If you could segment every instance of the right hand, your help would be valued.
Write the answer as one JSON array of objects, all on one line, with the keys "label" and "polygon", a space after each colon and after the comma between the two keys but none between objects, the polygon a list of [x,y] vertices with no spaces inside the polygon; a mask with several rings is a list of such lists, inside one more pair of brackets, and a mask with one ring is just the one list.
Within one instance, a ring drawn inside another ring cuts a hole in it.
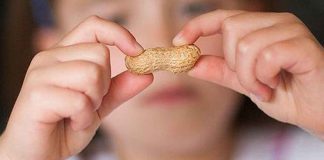
[{"label": "right hand", "polygon": [[1,153],[9,159],[39,160],[50,159],[63,159],[78,153],[90,142],[100,124],[102,118],[106,116],[117,106],[139,93],[151,83],[153,79],[153,75],[146,75],[138,76],[126,71],[111,79],[110,68],[109,50],[106,45],[115,45],[124,53],[128,55],[135,55],[141,52],[142,48],[128,31],[114,23],[105,21],[97,17],[92,17],[82,23],[71,32],[52,49],[38,53],[32,61],[27,73],[21,90],[11,115],[6,129],[4,133],[1,137],[0,146]]},{"label": "right hand", "polygon": [[324,139],[324,102],[323,98],[324,80],[324,49],[322,45],[318,43],[314,36],[302,21],[295,16],[289,13],[252,12],[232,10],[217,10],[197,17],[186,24],[179,35],[174,41],[176,45],[193,44],[200,36],[210,36],[216,34],[222,34],[223,54],[219,56],[202,56],[194,68],[189,73],[191,76],[218,84],[230,88],[251,98],[254,103],[265,113],[271,117],[285,123],[289,123],[298,126],[315,135]]}]

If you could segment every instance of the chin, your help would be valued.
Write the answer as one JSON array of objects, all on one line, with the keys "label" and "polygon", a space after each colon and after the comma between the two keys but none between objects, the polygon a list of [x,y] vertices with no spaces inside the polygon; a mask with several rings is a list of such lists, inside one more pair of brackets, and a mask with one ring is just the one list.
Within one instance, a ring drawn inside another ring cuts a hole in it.
[{"label": "chin", "polygon": [[[112,137],[113,141],[125,147],[139,149],[146,151],[150,150],[154,152],[185,154],[199,152],[215,148],[219,143],[223,143],[224,137],[227,137],[232,120],[235,116],[238,103],[241,97],[237,94],[230,90],[207,83],[193,81],[188,85],[182,84],[172,85],[168,84],[163,88],[156,88],[149,91],[145,94],[141,94],[114,110],[104,122],[103,127]],[[162,95],[161,101],[157,99]],[[172,94],[177,92],[177,95]]]},{"label": "chin", "polygon": [[220,116],[221,112],[210,113],[208,107],[204,110],[202,106],[178,107],[171,110],[170,109],[156,108],[137,110],[136,107],[130,107],[124,106],[112,113],[106,121],[104,125],[107,130],[115,141],[131,148],[140,148],[144,150],[150,150],[153,152],[183,154],[192,154],[196,152],[199,153],[214,148],[217,144],[221,143],[228,126],[229,126],[229,121],[225,113],[222,114],[225,116]]},{"label": "chin", "polygon": [[167,153],[182,154],[193,154],[197,153],[197,154],[217,147],[215,146],[220,143],[222,135],[222,133],[217,133],[217,131],[212,131],[212,132],[207,129],[205,130],[194,130],[190,133],[180,133],[182,134],[177,133],[166,135],[162,135],[158,134],[154,136],[154,135],[149,138],[142,139],[140,140],[143,144],[143,148],[151,149],[155,151],[155,152],[159,152],[167,154]]}]

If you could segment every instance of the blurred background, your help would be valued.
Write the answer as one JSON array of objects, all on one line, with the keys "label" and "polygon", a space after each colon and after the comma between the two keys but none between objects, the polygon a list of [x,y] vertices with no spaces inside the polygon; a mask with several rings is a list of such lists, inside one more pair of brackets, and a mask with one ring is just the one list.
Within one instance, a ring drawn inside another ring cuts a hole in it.
[{"label": "blurred background", "polygon": [[[4,129],[10,113],[20,89],[24,76],[33,54],[32,45],[32,34],[36,26],[32,18],[31,8],[29,0],[1,0],[0,5],[0,61],[0,134]],[[296,14],[308,26],[318,39],[321,44],[324,44],[324,0],[283,0],[277,1],[273,0],[272,5],[274,11],[287,11]],[[249,108],[249,117],[245,118],[262,117],[262,113],[255,108]]]}]

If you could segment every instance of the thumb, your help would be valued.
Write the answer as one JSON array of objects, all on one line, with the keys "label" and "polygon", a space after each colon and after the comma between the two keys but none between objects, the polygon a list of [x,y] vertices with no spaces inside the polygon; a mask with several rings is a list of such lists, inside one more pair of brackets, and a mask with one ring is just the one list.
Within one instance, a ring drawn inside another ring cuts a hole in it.
[{"label": "thumb", "polygon": [[225,60],[221,57],[206,55],[200,57],[200,58],[193,69],[187,73],[193,77],[211,82],[229,88],[238,92],[242,94],[249,95],[247,91],[242,87],[238,79],[236,72],[232,71],[227,65]]},{"label": "thumb", "polygon": [[104,97],[102,104],[98,112],[100,117],[100,118],[104,118],[106,116],[115,108],[136,95],[142,91],[147,87],[153,82],[153,76],[152,74],[146,75],[138,75],[125,71],[112,79],[110,87],[108,94]]}]

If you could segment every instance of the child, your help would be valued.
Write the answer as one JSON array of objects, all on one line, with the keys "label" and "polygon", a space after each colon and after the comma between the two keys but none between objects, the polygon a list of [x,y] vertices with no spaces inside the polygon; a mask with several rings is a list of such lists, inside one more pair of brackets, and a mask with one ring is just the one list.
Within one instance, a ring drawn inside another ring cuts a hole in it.
[{"label": "child", "polygon": [[[68,1],[58,0],[53,2],[56,26],[37,35],[38,45],[42,51],[35,56],[29,68],[22,88],[13,110],[6,129],[0,140],[0,158],[5,159],[64,159],[77,154],[86,147],[100,125],[105,133],[110,135],[118,159],[229,159],[235,157],[236,140],[232,132],[232,122],[242,98],[241,94],[248,96],[268,115],[280,121],[296,125],[324,139],[324,102],[322,98],[324,86],[324,67],[323,48],[297,17],[287,13],[267,13],[236,10],[215,10],[220,8],[257,10],[262,8],[248,8],[249,3],[243,4],[239,1],[178,0],[174,1],[156,0],[111,1],[73,0]],[[201,48],[204,55],[200,59],[192,71],[187,74],[175,75],[165,72],[158,72],[153,75],[135,75],[126,71],[124,65],[124,54],[134,56],[142,52],[143,48],[171,46],[172,40],[174,45],[179,45],[195,43]],[[272,154],[265,153],[269,158],[278,159],[288,156],[274,150]],[[173,36],[181,29],[174,40]],[[208,12],[196,18],[193,17]],[[265,145],[272,141],[265,141]]]}]

